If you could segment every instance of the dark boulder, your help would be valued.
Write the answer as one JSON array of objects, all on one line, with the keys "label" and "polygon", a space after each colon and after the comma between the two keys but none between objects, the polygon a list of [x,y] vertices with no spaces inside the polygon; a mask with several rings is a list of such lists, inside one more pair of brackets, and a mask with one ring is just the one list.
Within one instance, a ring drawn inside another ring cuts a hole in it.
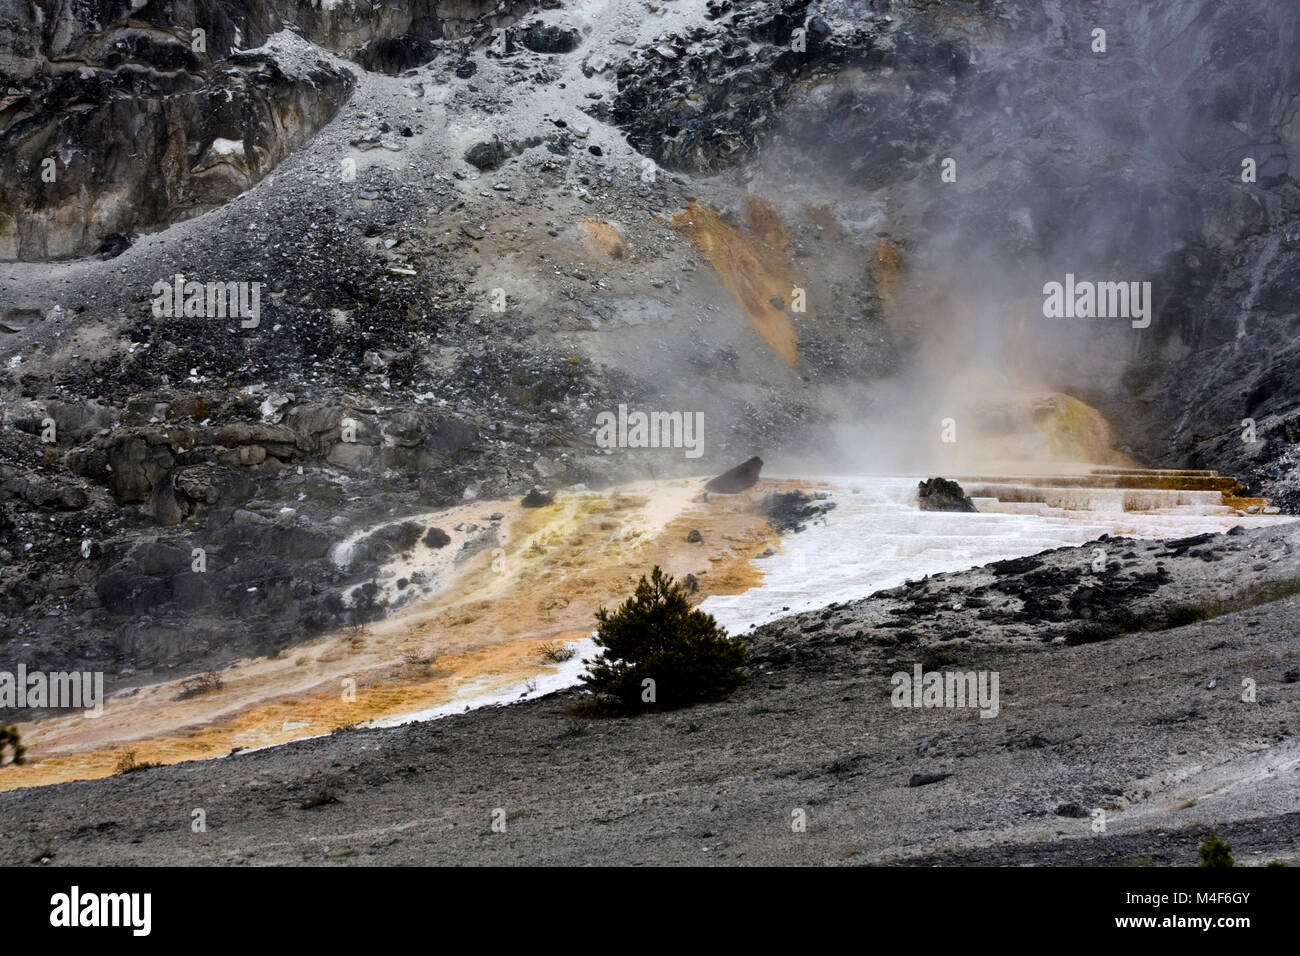
[{"label": "dark boulder", "polygon": [[538,21],[525,28],[520,34],[520,39],[523,46],[533,52],[548,54],[565,54],[577,49],[581,42],[581,35],[578,30],[545,23]]},{"label": "dark boulder", "polygon": [[938,476],[918,483],[918,504],[921,510],[956,512],[977,512],[977,510],[958,483]]},{"label": "dark boulder", "polygon": [[549,505],[554,501],[554,493],[543,492],[533,488],[521,501],[522,506],[526,508],[537,508]]},{"label": "dark boulder", "polygon": [[367,558],[376,563],[381,563],[391,559],[395,555],[411,550],[420,539],[424,530],[418,522],[410,520],[381,527],[360,541],[360,548]]},{"label": "dark boulder", "polygon": [[763,463],[760,457],[755,456],[745,462],[710,480],[705,486],[706,491],[715,493],[732,494],[741,492],[755,485],[759,479],[759,474]]},{"label": "dark boulder", "polygon": [[114,232],[104,237],[96,253],[103,259],[111,259],[119,256],[128,249],[137,237],[134,233]]},{"label": "dark boulder", "polygon": [[489,170],[497,168],[504,162],[508,155],[505,145],[496,139],[477,143],[466,151],[464,158],[472,165],[481,170]]},{"label": "dark boulder", "polygon": [[951,773],[917,773],[910,776],[907,787],[916,787],[925,786],[940,782],[952,776]]}]

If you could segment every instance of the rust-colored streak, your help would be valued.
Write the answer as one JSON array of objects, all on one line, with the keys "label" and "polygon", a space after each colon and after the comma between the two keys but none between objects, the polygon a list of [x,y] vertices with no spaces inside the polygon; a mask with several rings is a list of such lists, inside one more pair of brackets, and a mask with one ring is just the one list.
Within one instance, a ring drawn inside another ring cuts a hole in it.
[{"label": "rust-colored streak", "polygon": [[878,244],[875,251],[877,266],[877,276],[882,289],[892,293],[896,288],[903,275],[904,261],[901,251],[895,246],[886,240]]},{"label": "rust-colored streak", "polygon": [[750,231],[756,238],[775,250],[788,252],[791,245],[791,237],[776,207],[769,201],[751,194],[746,201],[747,219]]},{"label": "rust-colored streak", "polygon": [[[206,758],[324,733],[355,723],[397,717],[501,691],[552,669],[541,660],[542,645],[579,639],[591,631],[598,607],[620,603],[656,563],[680,579],[693,573],[699,584],[693,603],[710,594],[737,594],[762,582],[756,557],[775,540],[754,496],[785,484],[764,482],[751,495],[701,497],[696,482],[679,480],[634,487],[630,493],[572,495],[545,509],[524,510],[515,502],[483,502],[461,507],[450,520],[484,511],[503,511],[508,527],[501,563],[488,550],[466,562],[461,574],[443,591],[364,628],[346,629],[272,657],[244,660],[222,671],[223,687],[214,693],[178,701],[178,682],[144,686],[131,696],[110,700],[99,720],[63,715],[20,727],[29,762],[0,770],[0,790],[111,775],[124,752],[133,750],[136,761],[167,763]],[[686,542],[691,529],[703,530],[707,547]]]},{"label": "rust-colored streak", "polygon": [[604,220],[595,218],[588,218],[580,221],[579,227],[588,248],[609,259],[622,260],[627,258],[627,249],[622,237],[614,226]]},{"label": "rust-colored streak", "polygon": [[[796,277],[786,255],[763,240],[762,236],[753,236],[724,222],[713,209],[691,200],[686,211],[673,217],[672,226],[694,244],[709,260],[725,286],[767,344],[793,368],[799,365],[796,331],[786,309],[792,305],[795,286],[805,287]],[[786,232],[774,207],[751,204],[751,218],[755,209],[764,234],[778,238]],[[810,319],[814,316],[810,308],[802,317]]]}]

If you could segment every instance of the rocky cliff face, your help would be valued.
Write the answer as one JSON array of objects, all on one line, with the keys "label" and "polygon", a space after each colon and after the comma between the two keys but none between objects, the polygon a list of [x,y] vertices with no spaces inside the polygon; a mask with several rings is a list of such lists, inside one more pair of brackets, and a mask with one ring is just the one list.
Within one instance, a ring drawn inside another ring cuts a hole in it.
[{"label": "rocky cliff face", "polygon": [[336,112],[354,86],[349,73],[311,57],[238,52],[239,45],[260,46],[278,25],[263,9],[207,2],[149,6],[139,11],[124,3],[6,2],[0,9],[15,54],[0,62],[0,82],[6,86],[0,125],[0,258],[51,259],[114,251],[125,237],[200,213],[247,190]]}]

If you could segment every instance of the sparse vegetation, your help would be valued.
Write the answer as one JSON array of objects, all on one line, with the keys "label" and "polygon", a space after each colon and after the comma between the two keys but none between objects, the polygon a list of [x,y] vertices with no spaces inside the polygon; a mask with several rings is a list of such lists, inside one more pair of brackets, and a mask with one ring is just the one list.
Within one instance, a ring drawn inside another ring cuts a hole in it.
[{"label": "sparse vegetation", "polygon": [[961,659],[957,652],[941,646],[933,646],[925,649],[921,655],[920,661],[924,672],[941,671],[960,663]]},{"label": "sparse vegetation", "polygon": [[565,645],[557,641],[553,641],[542,645],[539,649],[539,658],[542,664],[557,664],[565,662],[573,658],[576,652],[574,648]]},{"label": "sparse vegetation", "polygon": [[127,750],[120,756],[115,768],[115,775],[122,775],[163,766],[158,762],[137,761],[135,750]]},{"label": "sparse vegetation", "polygon": [[601,701],[623,711],[657,708],[667,709],[724,697],[745,679],[741,668],[748,651],[742,640],[729,637],[712,616],[691,607],[685,589],[655,565],[649,579],[641,577],[634,594],[613,612],[602,607],[596,614],[598,624],[595,642],[603,651],[582,679]]},{"label": "sparse vegetation", "polygon": [[1234,867],[1235,863],[1231,853],[1231,846],[1219,839],[1212,829],[1203,839],[1199,849],[1200,867]]},{"label": "sparse vegetation", "polygon": [[1158,631],[1183,626],[1208,617],[1204,610],[1196,606],[1177,603],[1138,611],[1125,608],[1118,609],[1105,619],[1075,626],[1067,633],[1066,643],[1071,646],[1111,639],[1129,633],[1144,631]]},{"label": "sparse vegetation", "polygon": [[570,737],[587,737],[590,733],[590,725],[586,722],[578,720],[570,720],[561,736]]},{"label": "sparse vegetation", "polygon": [[1067,633],[1065,643],[1070,646],[1075,646],[1109,640],[1121,636],[1125,631],[1120,627],[1110,622],[1090,622],[1072,627]]},{"label": "sparse vegetation", "polygon": [[7,748],[10,752],[11,757],[8,763],[22,765],[25,761],[25,756],[26,749],[21,743],[19,732],[15,726],[0,726],[0,765],[5,765],[4,753]]},{"label": "sparse vegetation", "polygon": [[1101,620],[1075,625],[1066,633],[1066,644],[1072,646],[1108,640],[1130,633],[1145,631],[1161,631],[1216,618],[1221,616],[1272,602],[1300,593],[1300,580],[1282,580],[1266,582],[1245,588],[1228,598],[1211,600],[1196,604],[1173,602],[1165,605],[1138,611],[1120,609]]},{"label": "sparse vegetation", "polygon": [[415,678],[427,676],[432,666],[436,660],[436,656],[413,651],[408,651],[403,654],[398,671],[399,676],[407,678]]}]

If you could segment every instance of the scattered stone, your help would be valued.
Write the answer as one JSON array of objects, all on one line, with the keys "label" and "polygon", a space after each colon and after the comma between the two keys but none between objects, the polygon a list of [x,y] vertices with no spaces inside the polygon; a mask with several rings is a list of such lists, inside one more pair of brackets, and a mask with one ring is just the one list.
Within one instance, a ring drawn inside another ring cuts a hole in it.
[{"label": "scattered stone", "polygon": [[922,774],[918,773],[911,776],[907,784],[908,787],[917,787],[929,785],[942,781],[952,776],[952,773],[936,773]]},{"label": "scattered stone", "polygon": [[521,502],[522,506],[526,508],[537,508],[546,506],[552,504],[555,496],[554,492],[547,493],[534,488],[528,494],[524,496]]}]

